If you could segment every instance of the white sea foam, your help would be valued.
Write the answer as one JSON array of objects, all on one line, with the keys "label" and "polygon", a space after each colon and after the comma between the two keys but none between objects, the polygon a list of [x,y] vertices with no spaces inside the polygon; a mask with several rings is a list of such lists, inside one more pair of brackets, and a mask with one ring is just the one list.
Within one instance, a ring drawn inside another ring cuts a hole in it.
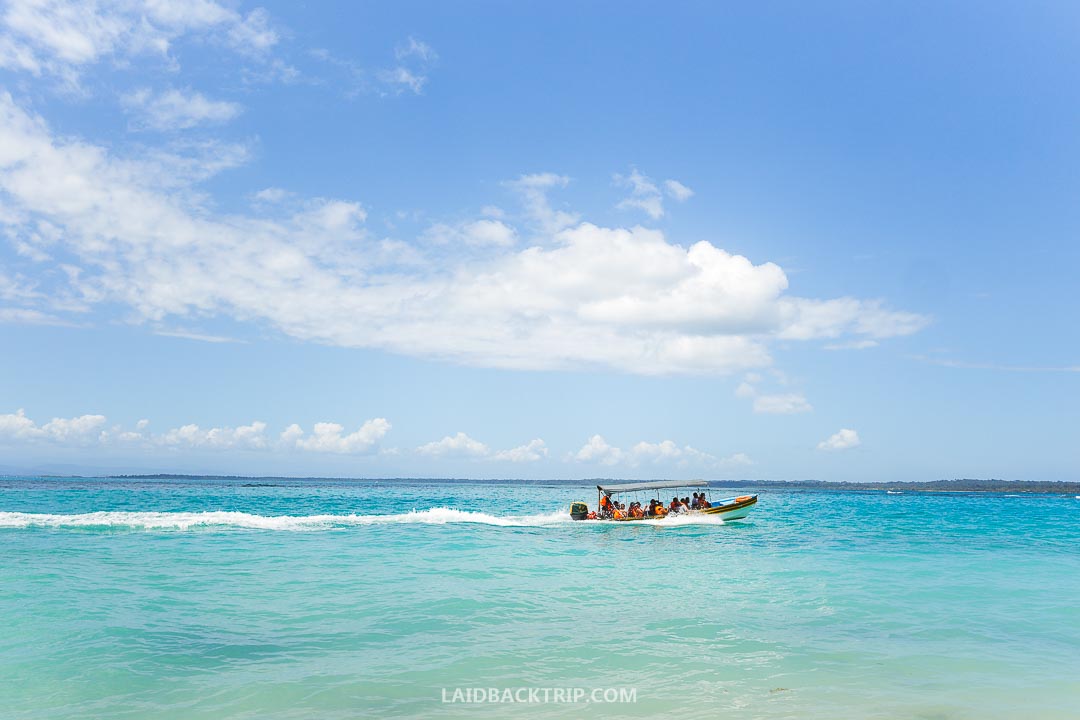
[{"label": "white sea foam", "polygon": [[0,528],[93,528],[186,530],[207,527],[229,527],[268,530],[290,530],[294,531],[317,530],[345,527],[390,524],[443,524],[466,523],[513,527],[545,526],[570,521],[569,515],[564,511],[538,515],[516,516],[499,516],[483,513],[441,507],[398,514],[372,515],[345,515],[267,516],[238,512],[139,512],[103,511],[80,514],[52,514],[9,512],[0,512]]},{"label": "white sea foam", "polygon": [[662,527],[667,526],[706,525],[723,525],[724,521],[721,517],[716,515],[694,514],[675,514],[660,518],[647,518],[642,520],[634,521],[630,524],[642,524]]},{"label": "white sea foam", "polygon": [[[239,528],[265,530],[310,531],[359,526],[399,524],[421,524],[438,525],[467,523],[507,527],[537,527],[572,522],[568,512],[560,511],[544,514],[516,516],[499,516],[487,513],[440,507],[398,514],[348,515],[266,516],[240,512],[217,511],[203,512],[149,512],[103,511],[79,514],[59,514],[0,512],[0,529],[35,528],[62,528],[157,530],[188,530],[200,528]],[[719,517],[707,515],[673,515],[665,518],[641,520],[620,525],[678,526],[690,525],[721,525],[725,522]],[[580,526],[606,526],[612,523],[585,521]]]}]

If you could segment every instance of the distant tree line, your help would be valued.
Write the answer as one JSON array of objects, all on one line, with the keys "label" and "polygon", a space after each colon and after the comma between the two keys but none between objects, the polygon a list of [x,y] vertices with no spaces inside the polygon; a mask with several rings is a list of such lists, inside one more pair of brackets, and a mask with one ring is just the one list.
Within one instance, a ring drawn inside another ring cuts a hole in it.
[{"label": "distant tree line", "polygon": [[759,481],[747,480],[725,481],[713,481],[712,484],[725,487],[742,487],[800,489],[869,491],[958,492],[1044,493],[1080,494],[1080,483],[1070,482],[1002,480],[998,479],[954,479],[923,482],[837,482],[814,480],[784,481]]}]

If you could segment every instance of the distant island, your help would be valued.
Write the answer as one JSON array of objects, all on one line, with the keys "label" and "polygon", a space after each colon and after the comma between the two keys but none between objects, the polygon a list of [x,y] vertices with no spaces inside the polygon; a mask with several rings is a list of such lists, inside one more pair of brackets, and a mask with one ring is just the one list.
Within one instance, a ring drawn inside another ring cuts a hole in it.
[{"label": "distant island", "polygon": [[[830,491],[854,491],[858,492],[879,491],[945,493],[951,492],[968,493],[1001,493],[1080,494],[1080,482],[1030,481],[990,479],[958,479],[921,482],[841,482],[814,480],[745,480],[710,480],[710,485],[717,487],[769,489],[788,489]],[[133,474],[129,475],[108,475],[108,479],[197,480],[265,481],[287,482],[306,481],[340,481],[422,483],[492,483],[515,482],[533,485],[563,485],[602,484],[620,480],[615,478],[598,478],[577,480],[559,479],[529,479],[405,478],[284,477],[217,475],[153,474]]]},{"label": "distant island", "polygon": [[754,481],[750,480],[714,481],[709,484],[727,487],[739,488],[743,487],[818,490],[922,492],[1007,493],[1070,494],[1080,494],[1080,482],[1029,481],[988,479],[953,479],[924,482],[839,482],[812,480],[786,481]]}]

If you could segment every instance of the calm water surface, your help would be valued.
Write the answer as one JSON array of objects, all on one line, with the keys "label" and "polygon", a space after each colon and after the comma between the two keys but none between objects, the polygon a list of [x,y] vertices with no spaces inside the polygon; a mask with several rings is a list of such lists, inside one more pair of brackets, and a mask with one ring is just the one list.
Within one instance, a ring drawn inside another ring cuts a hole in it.
[{"label": "calm water surface", "polygon": [[[570,500],[596,501],[589,486],[248,480],[76,480],[0,477],[0,715],[4,718],[350,718],[367,716],[556,717],[583,715],[757,718],[1076,718],[1080,710],[1080,500],[1072,496],[1033,496],[794,492],[763,492],[757,509],[743,522],[654,526],[573,523],[564,514]],[[531,687],[636,688],[636,704],[461,705],[441,703],[443,688]]]}]

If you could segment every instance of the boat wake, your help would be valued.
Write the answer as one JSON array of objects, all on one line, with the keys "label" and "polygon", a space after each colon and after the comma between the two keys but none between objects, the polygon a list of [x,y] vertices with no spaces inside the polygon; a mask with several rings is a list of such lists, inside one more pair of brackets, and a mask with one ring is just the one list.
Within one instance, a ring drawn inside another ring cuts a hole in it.
[{"label": "boat wake", "polygon": [[537,515],[515,516],[498,516],[486,513],[441,507],[398,514],[372,515],[349,515],[267,516],[238,512],[213,511],[209,512],[140,512],[106,511],[77,514],[50,514],[11,512],[0,512],[0,528],[57,528],[160,530],[187,530],[205,528],[236,528],[268,530],[304,531],[323,530],[361,526],[401,524],[420,524],[439,525],[465,523],[511,527],[528,527],[552,525],[572,521],[565,511]]},{"label": "boat wake", "polygon": [[622,523],[588,521],[574,522],[566,511],[532,515],[506,516],[441,507],[396,514],[356,515],[336,515],[332,514],[297,516],[282,515],[268,516],[239,512],[218,511],[200,512],[152,512],[102,511],[78,514],[57,514],[10,512],[0,512],[0,529],[40,528],[49,529],[126,530],[189,530],[234,528],[277,531],[319,531],[361,526],[408,524],[438,525],[473,524],[506,527],[541,527],[570,523],[582,527],[637,526],[644,525],[664,527],[695,525],[721,525],[725,523],[720,517],[705,515],[680,515]]}]

